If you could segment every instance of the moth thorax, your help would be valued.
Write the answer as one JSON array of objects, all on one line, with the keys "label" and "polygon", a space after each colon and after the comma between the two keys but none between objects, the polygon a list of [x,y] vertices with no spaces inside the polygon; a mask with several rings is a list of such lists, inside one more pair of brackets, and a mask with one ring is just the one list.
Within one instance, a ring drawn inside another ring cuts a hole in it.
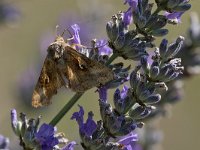
[{"label": "moth thorax", "polygon": [[49,56],[56,60],[62,57],[63,55],[64,50],[64,46],[62,44],[56,43],[54,43],[49,46],[47,51],[48,51]]}]

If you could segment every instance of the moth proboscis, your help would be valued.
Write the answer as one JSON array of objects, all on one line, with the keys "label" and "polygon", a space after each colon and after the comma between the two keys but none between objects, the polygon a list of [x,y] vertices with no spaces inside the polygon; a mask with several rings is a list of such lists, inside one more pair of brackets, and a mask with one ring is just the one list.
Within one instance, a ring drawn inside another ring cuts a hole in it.
[{"label": "moth proboscis", "polygon": [[57,36],[56,40],[52,43],[50,45],[47,50],[47,55],[44,62],[39,78],[33,93],[32,100],[32,106],[37,107],[48,105],[51,103],[51,97],[56,94],[58,89],[64,86],[69,87],[72,91],[77,92],[83,92],[87,90],[96,86],[103,85],[113,79],[114,75],[111,69],[97,61],[89,58],[83,54],[79,53],[74,47],[65,42],[62,36]]}]

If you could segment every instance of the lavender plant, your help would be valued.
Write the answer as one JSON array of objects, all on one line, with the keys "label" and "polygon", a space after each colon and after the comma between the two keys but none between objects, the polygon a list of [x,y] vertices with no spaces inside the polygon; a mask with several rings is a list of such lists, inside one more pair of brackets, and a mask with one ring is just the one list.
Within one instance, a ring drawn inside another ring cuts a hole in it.
[{"label": "lavender plant", "polygon": [[[177,95],[173,96],[173,90],[178,77],[183,74],[184,68],[181,63],[181,58],[187,61],[183,56],[186,54],[179,52],[197,46],[199,35],[195,34],[192,27],[190,30],[190,35],[189,39],[196,39],[187,43],[182,36],[178,36],[175,41],[169,44],[167,39],[163,39],[158,47],[154,44],[157,38],[165,36],[169,31],[165,28],[168,23],[172,24],[176,24],[180,22],[180,18],[191,6],[188,0],[155,0],[155,3],[151,3],[147,0],[125,0],[124,4],[128,4],[128,10],[120,12],[112,16],[111,20],[107,23],[106,28],[108,39],[106,43],[105,40],[92,40],[91,49],[84,47],[77,46],[77,51],[84,54],[91,59],[95,59],[104,64],[112,69],[115,77],[112,81],[100,86],[97,90],[99,95],[99,105],[101,118],[98,122],[93,120],[94,113],[89,112],[86,122],[84,122],[84,110],[82,106],[79,106],[80,111],[73,113],[71,119],[78,123],[82,149],[90,150],[139,150],[146,149],[145,146],[137,142],[139,140],[136,131],[137,128],[143,128],[144,122],[153,118],[160,113],[162,108],[165,103],[170,103],[178,99]],[[75,141],[70,142],[64,137],[62,133],[56,133],[56,125],[80,98],[85,93],[76,93],[72,98],[48,124],[44,123],[40,126],[40,116],[36,119],[27,119],[26,115],[21,112],[20,117],[21,121],[18,122],[16,110],[11,110],[11,122],[14,133],[18,136],[21,146],[25,149],[37,149],[48,150],[52,149],[71,150],[77,145]],[[132,70],[130,66],[124,67],[122,62],[112,63],[117,57],[121,57],[125,60],[130,60],[137,63]],[[71,44],[81,44],[81,40],[79,36],[79,29],[78,25],[73,25],[72,28],[74,39]],[[113,107],[109,101],[108,94],[110,89],[115,89],[113,97]],[[198,61],[192,64],[188,61],[183,63],[187,68],[197,65]],[[154,47],[154,52],[151,58],[148,51]],[[196,23],[193,18],[192,26]],[[123,85],[122,91],[118,86]],[[156,4],[155,9],[152,7]],[[191,57],[193,57],[190,50]]]}]

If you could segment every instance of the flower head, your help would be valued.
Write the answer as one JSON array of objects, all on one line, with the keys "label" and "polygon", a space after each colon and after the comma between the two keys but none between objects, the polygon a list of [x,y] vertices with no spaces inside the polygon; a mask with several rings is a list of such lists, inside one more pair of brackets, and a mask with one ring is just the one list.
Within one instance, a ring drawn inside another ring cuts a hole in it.
[{"label": "flower head", "polygon": [[35,137],[37,142],[39,142],[42,149],[43,150],[49,150],[53,149],[53,147],[59,143],[58,139],[55,136],[56,131],[57,131],[55,127],[52,126],[45,123],[41,125],[37,133],[35,133]]},{"label": "flower head", "polygon": [[176,12],[168,13],[170,12],[165,12],[165,14],[164,14],[170,22],[171,23],[176,23],[174,24],[181,23],[181,16],[182,16],[184,12]]},{"label": "flower head", "polygon": [[72,35],[74,36],[72,42],[74,44],[81,44],[79,33],[80,32],[80,28],[77,24],[73,24],[72,26],[71,24],[71,27],[73,31]]},{"label": "flower head", "polygon": [[99,55],[108,55],[108,57],[111,53],[112,55],[112,49],[107,45],[107,41],[102,39],[103,40],[99,40],[96,42],[96,46],[98,49]]},{"label": "flower head", "polygon": [[121,12],[113,16],[111,21],[108,22],[106,28],[107,33],[109,40],[109,46],[113,49],[113,53],[117,53],[117,54],[125,59],[131,59],[136,60],[140,59],[141,56],[146,55],[147,55],[146,50],[146,42],[144,42],[135,36],[138,34],[133,30],[128,31],[128,25],[130,24],[131,20],[131,12],[128,11],[124,13]]},{"label": "flower head", "polygon": [[118,143],[121,144],[123,150],[141,150],[137,148],[136,147],[136,141],[138,141],[138,137],[137,134],[136,134],[132,132],[130,133],[129,134],[122,137],[118,140]]},{"label": "flower head", "polygon": [[[40,116],[36,119],[30,118],[32,119],[27,119],[26,115],[23,113],[20,114],[20,120],[17,119],[17,113],[15,109],[11,110],[11,122],[13,130],[20,140],[21,146],[26,149],[32,149],[51,150],[55,148],[55,147],[59,148],[58,144],[65,144],[69,141],[64,137],[64,135],[60,133],[55,133],[57,132],[56,128],[51,125],[44,123],[39,127],[40,120]],[[73,148],[73,146],[70,147]],[[71,150],[73,149],[68,149]]]},{"label": "flower head", "polygon": [[88,113],[88,117],[85,123],[84,122],[83,118],[84,114],[84,110],[82,106],[79,106],[80,109],[79,112],[77,112],[73,113],[73,114],[71,118],[72,119],[76,119],[77,122],[79,126],[80,135],[81,134],[87,137],[93,136],[92,135],[95,131],[97,127],[97,124],[94,122],[93,117],[93,113],[91,112]]},{"label": "flower head", "polygon": [[102,86],[98,89],[99,97],[100,99],[104,101],[107,101],[107,90],[108,90],[106,86]]},{"label": "flower head", "polygon": [[138,0],[124,0],[124,4],[127,4],[131,7],[135,9],[136,9],[138,4]]},{"label": "flower head", "polygon": [[126,26],[130,25],[133,21],[132,9],[130,7],[125,13],[124,11],[123,21],[125,25]]}]

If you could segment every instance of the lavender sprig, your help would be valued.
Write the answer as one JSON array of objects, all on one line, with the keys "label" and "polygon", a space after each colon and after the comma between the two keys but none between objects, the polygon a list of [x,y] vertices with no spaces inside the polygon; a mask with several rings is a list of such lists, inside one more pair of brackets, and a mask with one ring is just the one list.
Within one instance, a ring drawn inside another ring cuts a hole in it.
[{"label": "lavender sprig", "polygon": [[79,132],[82,142],[81,144],[84,149],[91,150],[102,150],[121,149],[126,150],[130,149],[134,150],[135,144],[134,144],[137,140],[137,135],[133,133],[131,133],[127,135],[120,138],[110,138],[110,135],[107,134],[107,131],[105,131],[105,127],[103,127],[103,125],[102,121],[98,121],[97,124],[93,119],[93,113],[91,112],[88,113],[88,118],[84,124],[84,111],[82,106],[79,106],[80,108],[79,112],[75,112],[72,116],[71,119],[76,119],[77,122],[79,126]]},{"label": "lavender sprig", "polygon": [[[161,132],[157,124],[158,124],[159,117],[157,116],[168,116],[170,112],[170,106],[178,102],[182,99],[184,95],[184,91],[183,87],[185,79],[189,79],[194,76],[199,74],[199,46],[198,42],[199,38],[199,21],[198,17],[196,13],[192,13],[191,16],[191,23],[189,28],[188,29],[187,33],[186,40],[185,40],[180,53],[178,53],[178,57],[182,58],[182,63],[184,67],[184,74],[183,74],[176,80],[171,81],[168,85],[169,89],[167,92],[163,92],[162,95],[162,100],[158,103],[156,105],[157,109],[148,117],[148,122],[147,126],[143,129],[144,131],[141,136],[142,137],[140,142],[143,148],[143,149],[148,150],[152,149],[157,149],[159,148],[161,144],[162,138],[157,138],[154,140],[150,140],[154,138],[152,137],[157,137],[160,133]],[[158,122],[156,124],[151,122],[156,122],[154,121]],[[145,138],[147,137],[151,137],[149,139]],[[148,133],[151,132],[151,134]]]},{"label": "lavender sprig", "polygon": [[[73,146],[76,144],[73,140],[73,142],[67,142],[69,141],[65,138],[63,133],[55,133],[57,132],[57,128],[52,126],[45,123],[44,123],[39,127],[41,116],[40,116],[36,119],[30,118],[32,119],[27,119],[26,115],[24,113],[20,113],[20,120],[18,120],[17,115],[17,113],[15,109],[14,109],[12,110],[11,111],[11,122],[12,128],[16,136],[18,136],[18,137],[20,141],[20,146],[22,146],[24,150],[42,149],[43,150],[50,150],[54,149],[59,150],[72,150],[69,148]],[[59,145],[60,144],[65,145],[65,146],[61,148]]]}]

